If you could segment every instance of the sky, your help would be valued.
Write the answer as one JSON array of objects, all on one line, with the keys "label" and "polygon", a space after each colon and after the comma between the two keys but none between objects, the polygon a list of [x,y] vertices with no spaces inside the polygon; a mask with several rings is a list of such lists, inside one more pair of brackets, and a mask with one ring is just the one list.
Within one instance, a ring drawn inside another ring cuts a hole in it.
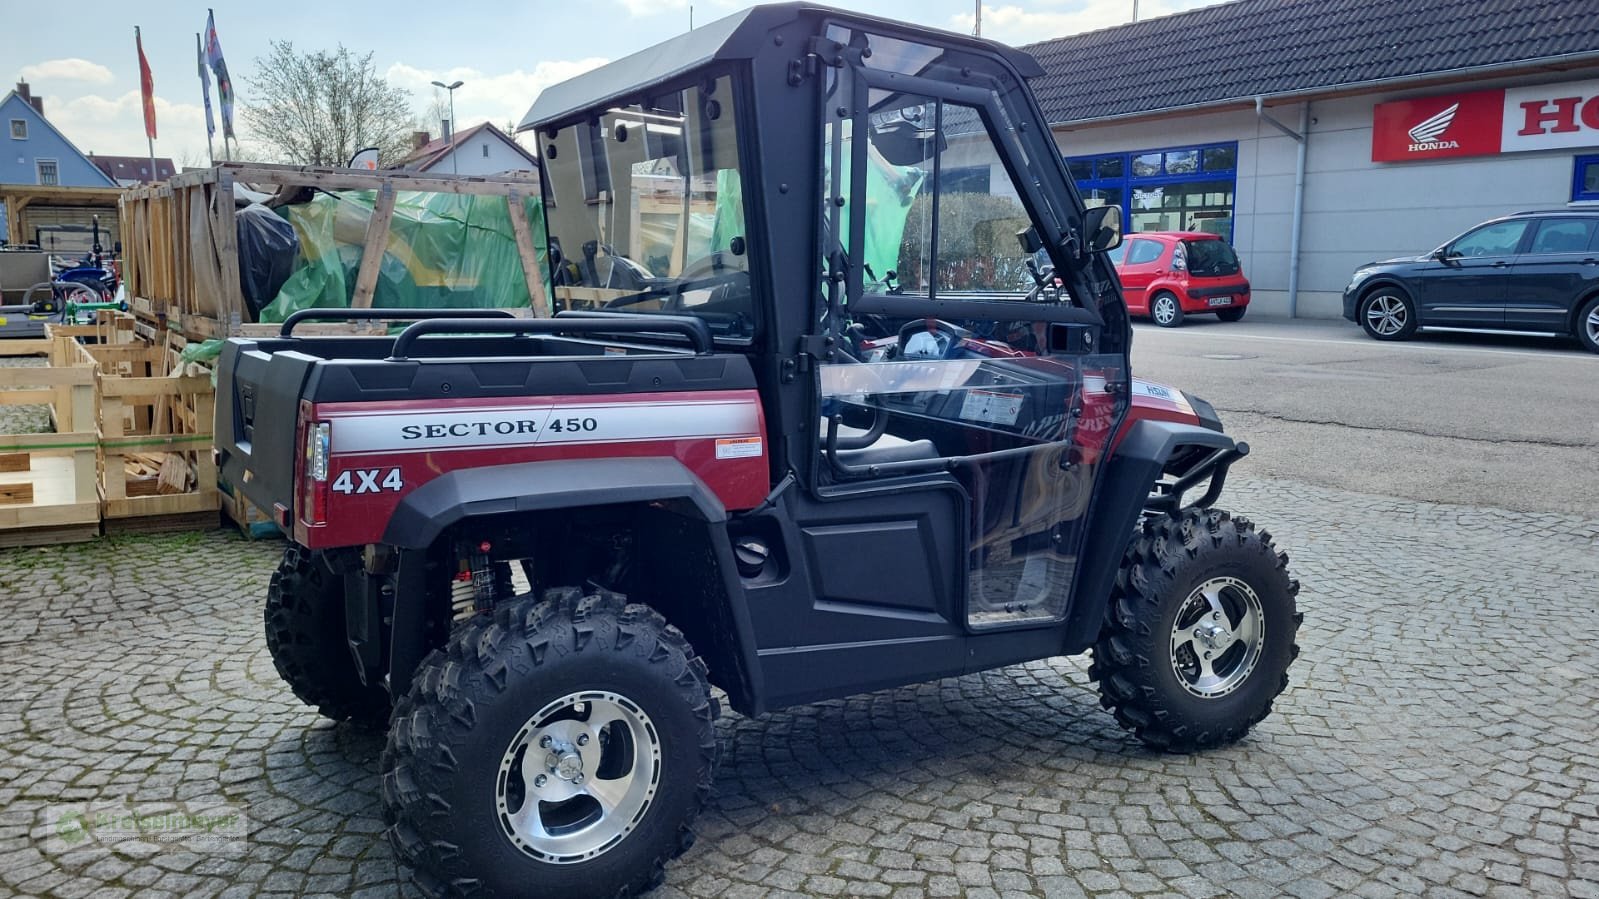
[{"label": "sky", "polygon": [[[255,59],[266,54],[271,39],[289,40],[302,50],[331,49],[340,44],[360,53],[371,51],[378,72],[412,96],[419,124],[435,96],[430,81],[465,82],[454,94],[460,129],[488,120],[500,126],[520,120],[542,88],[686,30],[691,17],[700,25],[752,4],[729,0],[596,0],[515,2],[383,0],[276,0],[270,3],[213,1],[218,33],[240,104],[248,104]],[[166,0],[139,3],[72,0],[70,16],[40,0],[0,0],[0,97],[18,80],[27,80],[34,95],[44,97],[46,117],[84,151],[108,155],[145,155],[134,26],[140,26],[154,81],[158,130],[155,155],[173,158],[181,166],[206,164],[206,131],[195,57],[195,34],[204,30],[207,7]],[[1017,4],[1000,1],[983,7],[983,36],[1017,45],[1129,22],[1135,0],[1038,0]],[[849,6],[857,11],[965,33],[972,31],[975,5],[971,0],[862,0]],[[1137,0],[1141,19],[1216,3],[1220,0]],[[236,121],[241,140],[250,141],[241,121]],[[420,125],[438,135],[438,122]]]}]

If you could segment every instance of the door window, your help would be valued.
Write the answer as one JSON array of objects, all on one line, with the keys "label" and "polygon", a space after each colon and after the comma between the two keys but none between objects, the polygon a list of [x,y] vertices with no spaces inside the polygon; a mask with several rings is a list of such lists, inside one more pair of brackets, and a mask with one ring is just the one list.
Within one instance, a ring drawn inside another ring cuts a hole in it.
[{"label": "door window", "polygon": [[1540,222],[1529,252],[1535,255],[1583,252],[1587,250],[1595,229],[1595,219],[1547,219]]},{"label": "door window", "polygon": [[1519,219],[1490,224],[1467,233],[1455,241],[1450,248],[1450,254],[1454,256],[1472,257],[1512,255],[1516,252],[1529,225],[1529,220]]},{"label": "door window", "polygon": [[[874,88],[870,95],[869,129],[859,147],[851,120],[825,125],[824,240],[840,235],[838,257],[862,267],[863,290],[855,308],[843,307],[843,352],[818,368],[824,470],[834,483],[917,475],[958,483],[969,504],[966,617],[970,626],[983,627],[1057,618],[1066,611],[1092,485],[1127,395],[1124,359],[1072,351],[1066,322],[1073,320],[1071,299],[1054,287],[1039,288],[1026,263],[1034,258],[1017,238],[1033,224],[993,136],[1008,127],[996,109]],[[865,184],[848,184],[850,167],[865,152]],[[854,228],[849,215],[864,210],[864,227]]]},{"label": "door window", "polygon": [[1127,253],[1126,265],[1140,265],[1156,262],[1163,254],[1164,246],[1156,240],[1136,239],[1129,241],[1130,248]]}]

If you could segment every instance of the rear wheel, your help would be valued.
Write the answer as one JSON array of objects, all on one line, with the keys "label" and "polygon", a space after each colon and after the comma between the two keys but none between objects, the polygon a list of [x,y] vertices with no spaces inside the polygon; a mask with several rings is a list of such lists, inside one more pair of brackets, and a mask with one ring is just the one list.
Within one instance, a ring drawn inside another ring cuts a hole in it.
[{"label": "rear wheel", "polygon": [[264,615],[266,644],[279,675],[305,704],[315,707],[322,715],[337,721],[350,720],[364,726],[377,727],[389,720],[390,704],[388,693],[382,686],[361,684],[347,641],[343,579],[334,575],[310,550],[290,542],[269,586]]},{"label": "rear wheel", "polygon": [[1099,683],[1102,705],[1147,745],[1161,750],[1188,751],[1234,742],[1269,713],[1274,700],[1287,685],[1287,669],[1299,651],[1294,640],[1302,617],[1296,610],[1297,583],[1288,576],[1286,555],[1276,550],[1269,535],[1255,530],[1251,523],[1218,510],[1191,510],[1146,520],[1128,550],[1114,588],[1106,622],[1094,649],[1090,676]]},{"label": "rear wheel", "polygon": [[1362,327],[1370,337],[1380,340],[1404,340],[1412,336],[1418,326],[1414,304],[1405,292],[1396,288],[1384,286],[1371,291],[1360,303],[1358,317]]},{"label": "rear wheel", "polygon": [[1216,315],[1220,321],[1227,322],[1235,322],[1239,321],[1244,317],[1247,307],[1238,307],[1219,310]]},{"label": "rear wheel", "polygon": [[1174,294],[1167,292],[1159,292],[1150,300],[1150,309],[1151,317],[1155,323],[1163,327],[1177,327],[1182,324],[1184,316],[1180,303]]},{"label": "rear wheel", "polygon": [[384,811],[392,845],[415,868],[418,885],[430,895],[551,896],[626,896],[649,890],[664,877],[664,864],[692,843],[690,825],[711,789],[717,746],[712,722],[718,706],[710,691],[706,668],[679,631],[653,610],[605,591],[584,597],[572,588],[509,602],[460,624],[448,645],[426,659],[395,716],[381,765]]},{"label": "rear wheel", "polygon": [[1579,342],[1591,352],[1599,353],[1599,296],[1595,296],[1587,301],[1578,312],[1576,320],[1576,332]]}]

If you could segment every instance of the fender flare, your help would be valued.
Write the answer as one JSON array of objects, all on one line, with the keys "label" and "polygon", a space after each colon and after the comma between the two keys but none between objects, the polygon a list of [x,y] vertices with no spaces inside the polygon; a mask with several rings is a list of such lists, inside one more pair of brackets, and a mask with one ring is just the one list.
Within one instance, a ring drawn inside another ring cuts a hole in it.
[{"label": "fender flare", "polygon": [[[449,528],[469,518],[607,505],[655,503],[703,525],[716,561],[731,623],[730,648],[736,668],[721,685],[737,709],[762,710],[764,687],[745,595],[727,531],[728,514],[722,503],[703,481],[673,457],[638,457],[527,462],[467,469],[442,475],[408,494],[393,513],[382,540],[401,550],[402,570],[406,559],[419,560]],[[420,603],[397,603],[394,612],[390,680],[404,689],[426,649],[417,643],[423,632],[419,618],[427,614]]]},{"label": "fender flare", "polygon": [[674,458],[647,457],[641,458],[582,459],[518,463],[467,469],[443,474],[407,495],[393,512],[382,542],[405,549],[426,549],[446,530],[464,519],[481,516],[639,502],[677,503],[683,512],[708,523],[725,523],[728,514],[720,501],[701,480]]},{"label": "fender flare", "polygon": [[1181,448],[1195,445],[1215,450],[1237,450],[1239,443],[1223,432],[1195,425],[1145,419],[1133,424],[1107,463],[1089,516],[1090,526],[1083,548],[1074,598],[1065,633],[1065,654],[1074,654],[1088,648],[1097,637],[1114,581],[1127,548],[1154,485],[1159,480],[1168,461]]}]

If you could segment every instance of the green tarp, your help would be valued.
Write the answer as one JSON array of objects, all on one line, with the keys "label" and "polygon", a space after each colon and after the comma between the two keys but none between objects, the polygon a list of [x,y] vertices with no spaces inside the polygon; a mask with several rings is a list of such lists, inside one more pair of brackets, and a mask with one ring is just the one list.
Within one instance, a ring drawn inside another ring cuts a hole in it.
[{"label": "green tarp", "polygon": [[[386,250],[372,297],[373,308],[528,308],[530,301],[505,197],[398,192]],[[280,322],[295,311],[310,308],[347,308],[351,303],[369,220],[374,207],[375,191],[356,191],[337,194],[321,192],[308,202],[279,207],[276,212],[292,224],[301,243],[295,269],[272,302],[260,311],[260,322]],[[535,196],[524,199],[541,274],[547,272],[545,228],[541,201]]]}]

